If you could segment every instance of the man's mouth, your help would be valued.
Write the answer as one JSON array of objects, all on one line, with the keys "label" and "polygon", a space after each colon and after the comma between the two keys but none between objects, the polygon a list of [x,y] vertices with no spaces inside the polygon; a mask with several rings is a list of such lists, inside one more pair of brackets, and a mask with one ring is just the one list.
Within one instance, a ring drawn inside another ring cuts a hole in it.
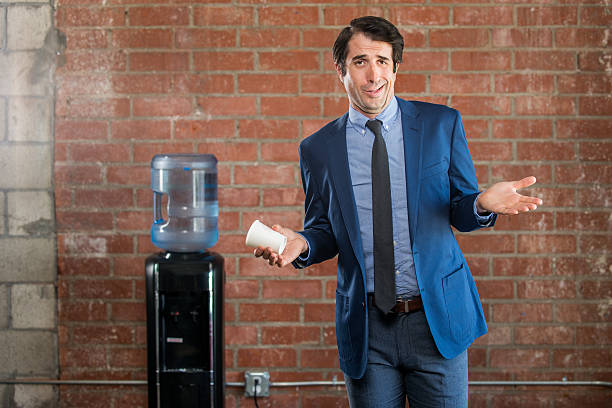
[{"label": "man's mouth", "polygon": [[373,97],[378,97],[382,92],[384,88],[384,84],[379,87],[368,90],[364,90],[364,91],[368,96]]}]

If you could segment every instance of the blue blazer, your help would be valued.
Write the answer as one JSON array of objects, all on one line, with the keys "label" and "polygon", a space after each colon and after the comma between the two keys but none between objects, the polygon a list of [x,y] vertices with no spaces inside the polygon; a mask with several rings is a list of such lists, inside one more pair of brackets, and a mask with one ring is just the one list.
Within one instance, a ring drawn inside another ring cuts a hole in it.
[{"label": "blue blazer", "polygon": [[[473,163],[469,151],[459,112],[446,106],[398,99],[402,119],[407,187],[409,228],[416,275],[428,323],[438,349],[444,358],[452,358],[462,352],[479,336],[485,334],[487,330],[481,304],[472,275],[454,236],[451,226],[460,231],[470,231],[480,228],[473,209],[474,202],[479,192]],[[344,373],[353,378],[362,378],[366,368],[368,344],[368,319],[366,310],[365,267],[356,207],[349,168],[346,141],[347,113],[302,141],[299,148],[302,180],[305,193],[305,218],[303,234],[310,246],[307,258],[295,265],[302,268],[337,256],[336,329],[340,366]]]}]

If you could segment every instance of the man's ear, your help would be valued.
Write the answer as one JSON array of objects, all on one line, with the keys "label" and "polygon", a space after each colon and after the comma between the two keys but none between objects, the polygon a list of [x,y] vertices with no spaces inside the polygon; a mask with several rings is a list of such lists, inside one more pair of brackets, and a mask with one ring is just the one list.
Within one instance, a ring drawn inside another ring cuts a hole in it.
[{"label": "man's ear", "polygon": [[339,64],[336,63],[335,66],[336,71],[339,79],[341,83],[343,83],[343,79],[342,70]]}]

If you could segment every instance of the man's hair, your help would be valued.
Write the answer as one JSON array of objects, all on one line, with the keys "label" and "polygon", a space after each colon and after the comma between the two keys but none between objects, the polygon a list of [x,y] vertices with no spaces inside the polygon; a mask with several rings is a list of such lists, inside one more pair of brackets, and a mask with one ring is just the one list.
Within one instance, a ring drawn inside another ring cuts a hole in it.
[{"label": "man's hair", "polygon": [[371,40],[389,43],[392,47],[393,72],[396,72],[397,64],[402,61],[402,56],[404,44],[403,38],[396,27],[384,18],[373,16],[365,16],[354,19],[350,22],[350,26],[344,28],[339,34],[333,46],[333,57],[334,63],[340,67],[343,77],[346,73],[346,58],[348,51],[348,43],[354,34],[358,33],[362,33]]}]

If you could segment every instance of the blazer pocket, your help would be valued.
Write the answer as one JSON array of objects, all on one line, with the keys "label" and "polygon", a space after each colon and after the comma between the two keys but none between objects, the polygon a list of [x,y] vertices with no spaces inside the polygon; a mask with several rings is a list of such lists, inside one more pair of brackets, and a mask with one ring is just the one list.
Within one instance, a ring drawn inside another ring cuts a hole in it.
[{"label": "blazer pocket", "polygon": [[449,323],[451,333],[455,340],[460,342],[464,340],[469,336],[473,322],[473,312],[468,306],[469,302],[473,302],[466,274],[466,269],[462,263],[459,268],[442,279],[443,290]]},{"label": "blazer pocket", "polygon": [[422,172],[421,179],[423,179],[442,172],[448,170],[447,161],[445,160],[441,160],[443,161],[435,162],[437,163],[428,164],[423,168]]}]

